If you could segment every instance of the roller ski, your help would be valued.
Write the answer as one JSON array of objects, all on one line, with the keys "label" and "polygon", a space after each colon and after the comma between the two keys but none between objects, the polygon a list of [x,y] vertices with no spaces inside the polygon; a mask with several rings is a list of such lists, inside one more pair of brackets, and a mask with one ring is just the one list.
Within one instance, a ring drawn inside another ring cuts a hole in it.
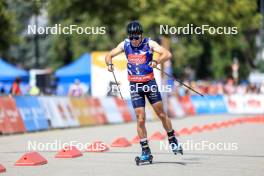
[{"label": "roller ski", "polygon": [[153,156],[151,155],[151,151],[149,147],[147,139],[145,138],[146,139],[141,139],[140,144],[142,149],[142,153],[141,156],[136,156],[135,159],[136,165],[139,165],[141,163],[147,163],[152,164]]},{"label": "roller ski", "polygon": [[183,155],[183,151],[182,147],[178,142],[174,134],[174,130],[170,131],[172,132],[168,132],[168,135],[169,145],[173,153],[176,155],[179,153],[179,154]]},{"label": "roller ski", "polygon": [[183,155],[183,150],[181,145],[179,144],[173,144],[175,143],[171,144],[170,145],[172,151],[175,155],[179,154]]},{"label": "roller ski", "polygon": [[138,165],[142,163],[147,163],[152,164],[153,157],[150,152],[151,151],[142,151],[142,155],[140,156],[136,156],[135,159],[136,165]]}]

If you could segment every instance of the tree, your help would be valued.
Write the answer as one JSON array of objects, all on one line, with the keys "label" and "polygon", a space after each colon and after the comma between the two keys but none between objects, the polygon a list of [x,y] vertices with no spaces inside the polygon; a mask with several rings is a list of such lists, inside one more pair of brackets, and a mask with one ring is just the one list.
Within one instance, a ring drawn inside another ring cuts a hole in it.
[{"label": "tree", "polygon": [[[6,2],[4,1],[0,1],[0,38],[0,53],[2,53],[8,49],[10,46],[10,45],[15,43],[16,41],[15,31],[16,27],[14,22],[12,21],[14,18],[14,14],[13,14],[8,10],[7,9],[8,6]],[[4,54],[0,54],[2,55]]]},{"label": "tree", "polygon": [[[216,27],[238,27],[238,34],[234,35],[214,35],[207,33],[203,35],[184,35],[180,34],[166,35],[170,38],[171,50],[173,53],[173,58],[174,72],[180,76],[184,74],[184,68],[188,67],[195,68],[197,79],[223,79],[231,73],[231,65],[234,57],[238,58],[240,65],[240,77],[246,78],[250,70],[256,66],[254,61],[256,52],[255,39],[260,23],[260,14],[257,10],[257,1],[247,0],[233,0],[227,1],[217,0],[213,1],[209,0],[190,0],[186,1],[178,0],[137,0],[131,1],[115,0],[95,1],[77,0],[72,1],[66,0],[48,1],[44,3],[43,9],[48,12],[49,20],[49,26],[60,24],[65,27],[74,24],[80,26],[106,26],[106,35],[48,35],[43,42],[45,47],[42,48],[43,56],[47,60],[42,64],[49,64],[55,68],[61,65],[67,64],[85,52],[89,52],[97,50],[109,50],[126,37],[125,26],[130,20],[139,19],[144,26],[145,35],[157,40],[161,38],[159,29],[161,24],[172,26],[185,26],[189,24],[196,26],[208,25]],[[18,13],[16,19],[23,25],[25,24],[23,20],[23,13]],[[17,9],[22,8],[27,9],[24,4],[19,4],[18,1],[10,0],[17,2]],[[35,1],[25,1],[31,4]],[[19,44],[23,43],[23,39]],[[28,53],[28,50],[24,50]]]}]

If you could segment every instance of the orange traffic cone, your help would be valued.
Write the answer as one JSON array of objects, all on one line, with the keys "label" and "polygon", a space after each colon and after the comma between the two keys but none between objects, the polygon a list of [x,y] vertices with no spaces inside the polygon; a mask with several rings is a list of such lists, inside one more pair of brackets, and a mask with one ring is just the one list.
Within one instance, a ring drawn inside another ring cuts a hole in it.
[{"label": "orange traffic cone", "polygon": [[136,136],[132,139],[131,143],[135,144],[140,142],[140,139],[138,135]]},{"label": "orange traffic cone", "polygon": [[149,139],[150,140],[156,140],[160,141],[165,139],[165,135],[164,135],[158,131],[154,133],[153,134]]},{"label": "orange traffic cone", "polygon": [[0,173],[5,172],[6,172],[6,168],[2,165],[0,163]]},{"label": "orange traffic cone", "polygon": [[79,157],[83,155],[75,146],[66,146],[66,147],[58,152],[55,156],[55,158],[72,158]]},{"label": "orange traffic cone", "polygon": [[132,145],[126,138],[122,137],[118,138],[110,145],[113,147],[128,147]]},{"label": "orange traffic cone", "polygon": [[47,160],[43,157],[37,152],[31,152],[24,154],[20,159],[16,161],[15,166],[33,166],[47,164]]}]

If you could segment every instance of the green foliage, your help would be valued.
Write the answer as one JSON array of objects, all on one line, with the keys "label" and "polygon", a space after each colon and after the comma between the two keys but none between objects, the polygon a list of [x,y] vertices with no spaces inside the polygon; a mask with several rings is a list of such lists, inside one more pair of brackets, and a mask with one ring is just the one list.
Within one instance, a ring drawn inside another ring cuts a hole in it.
[{"label": "green foliage", "polygon": [[[33,36],[27,35],[27,27],[31,18],[35,14],[39,14],[41,7],[42,9],[45,1],[35,0],[0,0],[0,2],[5,2],[6,6],[5,10],[11,15],[7,19],[11,25],[10,27],[0,25],[0,29],[2,26],[7,35],[8,36],[3,36],[1,31],[0,40],[3,38],[7,40],[11,46],[7,47],[3,50],[0,50],[1,55],[10,62],[17,64],[23,65],[24,67],[29,68],[34,67],[35,63],[34,56],[34,49]],[[48,64],[44,61],[47,59],[45,54],[47,50],[49,44],[45,38],[41,38],[39,41],[40,45],[40,57],[41,65]],[[1,9],[0,13],[3,12]]]},{"label": "green foliage", "polygon": [[258,66],[259,70],[262,72],[264,72],[264,61],[262,60],[263,61],[259,61]]},{"label": "green foliage", "polygon": [[[119,0],[92,1],[80,0],[50,0],[44,1],[36,0],[21,2],[15,0],[11,0],[17,11],[16,20],[17,32],[25,28],[26,21],[26,17],[38,12],[37,9],[43,8],[48,12],[49,26],[56,24],[60,24],[65,27],[74,24],[80,26],[106,26],[106,35],[48,35],[43,44],[43,54],[47,60],[42,64],[48,64],[54,68],[69,63],[75,58],[79,57],[82,53],[98,50],[108,50],[114,47],[126,37],[125,28],[127,23],[131,20],[138,19],[143,24],[145,35],[154,39],[160,39],[159,28],[160,24],[172,26],[185,26],[190,23],[196,26],[208,25],[216,27],[221,26],[238,27],[238,34],[234,35],[213,35],[206,33],[203,35],[167,35],[170,39],[170,45],[173,56],[173,61],[174,71],[181,75],[187,66],[195,69],[197,78],[211,78],[222,79],[231,74],[231,66],[233,58],[236,57],[239,61],[241,78],[245,78],[253,67],[255,68],[254,62],[256,50],[255,41],[255,37],[260,26],[261,15],[257,11],[257,1],[251,0],[228,0],[230,1],[216,0],[142,0],[127,1]],[[0,3],[0,15],[7,13],[9,14],[0,19],[12,26],[13,21],[9,20],[10,10],[5,10],[4,3]],[[8,40],[4,43],[6,49],[10,43],[9,36],[12,30],[8,31],[6,35],[3,32],[0,26],[0,41],[5,39],[4,35]],[[20,44],[27,43],[22,39]]]},{"label": "green foliage", "polygon": [[16,43],[17,39],[15,35],[16,26],[15,25],[13,19],[14,21],[14,14],[8,10],[7,11],[8,4],[4,1],[0,1],[0,52],[2,52],[9,48],[10,45]]}]

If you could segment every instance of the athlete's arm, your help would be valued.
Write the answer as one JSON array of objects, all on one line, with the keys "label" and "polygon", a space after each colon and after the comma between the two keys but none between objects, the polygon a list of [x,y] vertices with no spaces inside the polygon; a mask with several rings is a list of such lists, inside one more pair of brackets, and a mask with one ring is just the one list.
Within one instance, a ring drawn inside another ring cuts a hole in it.
[{"label": "athlete's arm", "polygon": [[111,50],[105,57],[105,62],[108,67],[108,71],[113,71],[112,58],[116,56],[124,51],[124,40],[123,42],[119,43],[117,47]]},{"label": "athlete's arm", "polygon": [[149,43],[150,49],[151,47],[153,51],[156,52],[160,54],[158,58],[154,60],[158,63],[158,64],[163,63],[169,60],[170,58],[171,60],[172,54],[168,50],[161,46],[156,42],[152,40],[150,40]]}]

